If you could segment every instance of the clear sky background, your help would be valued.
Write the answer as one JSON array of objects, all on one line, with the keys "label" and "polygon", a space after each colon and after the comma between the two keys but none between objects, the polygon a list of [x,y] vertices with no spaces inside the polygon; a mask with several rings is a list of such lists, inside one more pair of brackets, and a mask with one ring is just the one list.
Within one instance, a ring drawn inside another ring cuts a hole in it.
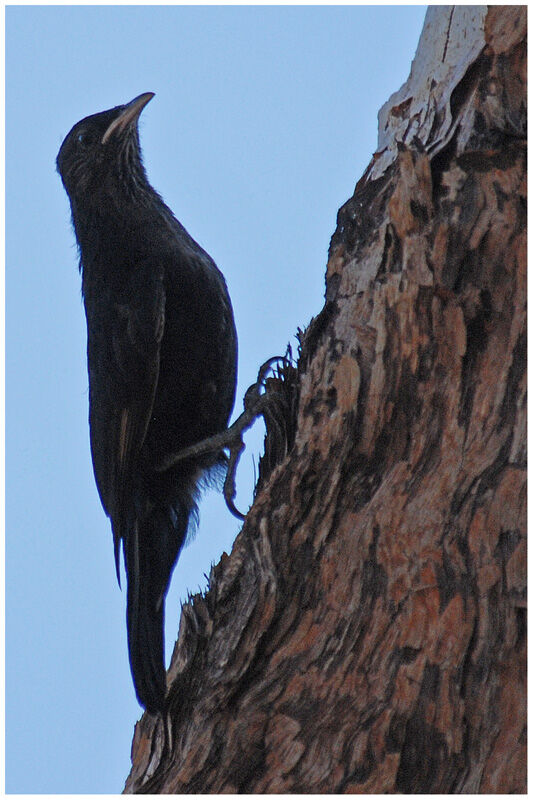
[{"label": "clear sky background", "polygon": [[[426,11],[424,6],[344,7],[11,6],[6,9],[6,506],[6,790],[19,793],[120,793],[130,766],[130,747],[134,724],[141,712],[133,691],[127,656],[124,594],[116,584],[110,526],[100,506],[93,478],[88,439],[85,322],[68,201],[55,170],[55,157],[64,136],[81,117],[127,102],[146,90],[157,94],[141,115],[141,138],[149,179],[188,230],[213,257],[226,276],[233,302],[239,339],[239,380],[235,412],[241,412],[243,392],[255,379],[259,364],[284,349],[322,308],[327,251],[339,208],[352,194],[377,145],[377,111],[407,77]],[[214,492],[201,503],[199,533],[180,558],[167,601],[167,655],[171,653],[177,633],[181,600],[204,587],[212,563],[229,551],[240,526]],[[240,465],[237,505],[245,511],[251,501],[254,467],[263,437],[259,426]]]}]

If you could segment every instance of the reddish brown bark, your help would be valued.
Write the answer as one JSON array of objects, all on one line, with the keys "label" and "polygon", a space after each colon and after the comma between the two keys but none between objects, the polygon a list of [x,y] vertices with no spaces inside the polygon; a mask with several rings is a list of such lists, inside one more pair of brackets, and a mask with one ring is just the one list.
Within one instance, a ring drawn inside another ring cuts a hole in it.
[{"label": "reddish brown bark", "polygon": [[[449,108],[455,127],[437,141],[432,134],[400,144],[381,174],[379,153],[341,211],[329,253],[326,306],[303,336],[297,376],[294,447],[267,476],[231,552],[212,571],[209,591],[185,605],[169,675],[173,752],[164,755],[162,724],[145,715],[135,730],[132,770],[125,791],[222,793],[227,792],[526,792],[525,616],[526,278],[525,7],[490,7],[481,20],[484,42],[451,93]],[[395,116],[410,111],[404,102]]]}]

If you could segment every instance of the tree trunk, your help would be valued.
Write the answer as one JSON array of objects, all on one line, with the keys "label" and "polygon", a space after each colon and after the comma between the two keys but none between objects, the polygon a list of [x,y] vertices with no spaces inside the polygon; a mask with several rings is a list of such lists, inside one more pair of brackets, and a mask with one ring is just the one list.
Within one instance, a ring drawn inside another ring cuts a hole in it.
[{"label": "tree trunk", "polygon": [[409,80],[380,111],[379,149],[351,198],[341,209],[330,249],[325,307],[302,336],[297,369],[276,379],[286,390],[285,427],[270,425],[260,490],[231,552],[212,570],[209,590],[185,605],[168,678],[173,736],[172,753],[163,753],[163,723],[146,715],[136,727],[127,792],[182,793],[379,793],[526,792],[526,553],[525,530],[526,476],[526,7],[439,7],[429,9]]}]

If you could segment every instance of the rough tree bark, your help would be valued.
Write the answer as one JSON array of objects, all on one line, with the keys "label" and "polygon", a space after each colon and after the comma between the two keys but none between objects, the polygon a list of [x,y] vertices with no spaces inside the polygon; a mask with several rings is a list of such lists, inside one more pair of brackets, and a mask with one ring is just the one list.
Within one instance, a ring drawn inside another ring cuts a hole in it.
[{"label": "rough tree bark", "polygon": [[302,336],[297,369],[277,380],[287,391],[284,425],[270,425],[269,465],[263,464],[260,490],[231,552],[212,570],[209,591],[185,604],[168,678],[173,731],[173,752],[164,755],[162,723],[146,715],[136,727],[127,792],[356,792],[524,792],[526,788],[525,618],[526,278],[526,11],[525,7],[430,7],[409,80],[380,112],[379,149],[351,198],[341,209],[330,249],[325,307]]}]

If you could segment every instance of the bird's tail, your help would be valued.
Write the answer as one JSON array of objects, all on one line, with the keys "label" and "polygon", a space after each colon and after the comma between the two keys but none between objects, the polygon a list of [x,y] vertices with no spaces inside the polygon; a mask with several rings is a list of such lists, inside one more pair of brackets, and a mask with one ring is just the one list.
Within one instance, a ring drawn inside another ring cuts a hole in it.
[{"label": "bird's tail", "polygon": [[193,497],[186,496],[170,505],[152,507],[145,514],[136,514],[128,528],[124,541],[125,562],[128,582],[127,597],[127,624],[129,656],[134,685],[138,700],[151,715],[163,711],[165,706],[166,681],[164,645],[164,605],[171,574],[186,536],[191,511],[194,506]]}]

